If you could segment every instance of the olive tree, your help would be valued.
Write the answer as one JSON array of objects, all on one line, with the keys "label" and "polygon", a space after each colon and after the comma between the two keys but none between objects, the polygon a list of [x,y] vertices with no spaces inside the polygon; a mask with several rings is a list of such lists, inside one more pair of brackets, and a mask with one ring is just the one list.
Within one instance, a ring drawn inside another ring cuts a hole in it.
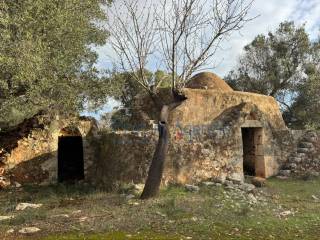
[{"label": "olive tree", "polygon": [[100,89],[97,83],[97,72],[94,66],[98,56],[91,46],[103,45],[108,35],[107,31],[101,27],[102,23],[107,20],[102,6],[108,4],[109,0],[50,0],[11,0],[9,1],[0,1],[0,124],[0,128],[4,130],[19,123],[24,119],[31,117],[42,110],[66,112],[78,112],[82,110],[84,102],[91,96],[96,97]]}]

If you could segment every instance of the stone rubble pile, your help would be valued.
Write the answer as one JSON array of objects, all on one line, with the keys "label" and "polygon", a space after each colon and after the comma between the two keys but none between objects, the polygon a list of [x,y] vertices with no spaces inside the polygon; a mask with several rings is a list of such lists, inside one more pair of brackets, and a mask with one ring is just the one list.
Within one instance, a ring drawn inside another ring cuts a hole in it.
[{"label": "stone rubble pile", "polygon": [[318,136],[317,132],[313,131],[307,131],[300,139],[297,147],[297,151],[289,157],[288,162],[284,166],[282,170],[280,170],[279,175],[284,177],[304,175],[308,174],[317,176],[320,172],[320,136]]},{"label": "stone rubble pile", "polygon": [[[262,190],[258,189],[265,185],[266,178],[255,177],[251,179],[251,183],[247,183],[242,181],[235,180],[231,180],[230,178],[223,179],[219,178],[213,179],[199,183],[198,185],[186,184],[184,186],[185,191],[192,192],[199,192],[202,188],[219,187],[223,188],[223,192],[227,198],[239,198],[252,205],[259,203],[263,204],[266,200]],[[131,184],[121,186],[118,191],[126,200],[130,201],[137,198],[141,195],[144,185],[145,184]]]},{"label": "stone rubble pile", "polygon": [[195,192],[200,191],[202,187],[223,187],[223,194],[225,195],[225,199],[238,199],[245,202],[251,204],[249,205],[254,205],[258,204],[263,205],[265,204],[267,200],[263,192],[258,188],[265,185],[265,179],[257,177],[255,177],[250,181],[253,183],[257,183],[258,181],[257,187],[253,184],[249,183],[229,180],[228,179],[221,181],[221,179],[214,179],[211,181],[207,181],[203,182],[199,185],[192,185],[186,184],[185,187],[186,191]]}]

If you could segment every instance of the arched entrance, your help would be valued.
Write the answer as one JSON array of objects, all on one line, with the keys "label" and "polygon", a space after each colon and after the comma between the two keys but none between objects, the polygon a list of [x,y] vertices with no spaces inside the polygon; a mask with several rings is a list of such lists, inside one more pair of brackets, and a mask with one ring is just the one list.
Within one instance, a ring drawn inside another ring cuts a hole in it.
[{"label": "arched entrance", "polygon": [[84,167],[83,148],[83,144],[82,137],[80,131],[76,128],[68,127],[61,130],[60,135],[58,139],[58,182],[72,182],[84,179]]}]

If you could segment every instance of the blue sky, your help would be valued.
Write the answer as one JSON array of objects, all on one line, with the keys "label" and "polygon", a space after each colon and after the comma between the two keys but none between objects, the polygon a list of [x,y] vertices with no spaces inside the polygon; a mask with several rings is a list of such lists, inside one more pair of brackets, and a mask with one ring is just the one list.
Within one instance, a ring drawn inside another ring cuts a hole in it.
[{"label": "blue sky", "polygon": [[[320,0],[255,0],[250,12],[251,17],[259,15],[259,17],[248,23],[245,26],[240,32],[236,32],[226,39],[221,46],[221,50],[216,53],[214,64],[216,68],[212,70],[217,74],[223,77],[233,68],[236,66],[237,60],[241,54],[245,45],[251,42],[256,35],[261,34],[265,34],[269,31],[272,31],[276,29],[280,22],[287,20],[293,20],[297,24],[305,24],[307,32],[310,34],[311,39],[316,39],[319,37],[320,23]],[[104,69],[110,67],[110,49],[107,45],[96,49],[99,56],[97,67],[100,69]],[[112,109],[115,103],[110,104],[103,111]]]}]

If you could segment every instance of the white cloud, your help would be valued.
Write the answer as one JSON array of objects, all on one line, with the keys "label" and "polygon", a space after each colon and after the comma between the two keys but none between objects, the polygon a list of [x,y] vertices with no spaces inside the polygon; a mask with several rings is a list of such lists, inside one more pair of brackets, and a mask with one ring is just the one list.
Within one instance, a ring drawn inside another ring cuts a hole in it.
[{"label": "white cloud", "polygon": [[223,46],[224,50],[220,52],[217,56],[218,59],[220,57],[224,59],[214,71],[219,75],[223,77],[236,65],[239,56],[243,50],[244,46],[252,41],[256,35],[261,34],[265,34],[269,31],[272,31],[276,29],[280,22],[292,19],[290,17],[297,7],[299,1],[293,0],[281,0],[283,1],[275,0],[256,0],[251,10],[251,16],[258,16],[258,17],[245,25],[243,29],[239,33],[235,33],[231,36],[229,41],[224,43]]},{"label": "white cloud", "polygon": [[311,39],[315,39],[319,36],[320,24],[320,13],[319,15],[320,9],[320,1],[318,0],[300,0],[298,5],[295,10],[295,12],[289,17],[294,20],[298,23],[301,24],[305,23],[306,25],[306,29],[309,33],[311,37]]}]

